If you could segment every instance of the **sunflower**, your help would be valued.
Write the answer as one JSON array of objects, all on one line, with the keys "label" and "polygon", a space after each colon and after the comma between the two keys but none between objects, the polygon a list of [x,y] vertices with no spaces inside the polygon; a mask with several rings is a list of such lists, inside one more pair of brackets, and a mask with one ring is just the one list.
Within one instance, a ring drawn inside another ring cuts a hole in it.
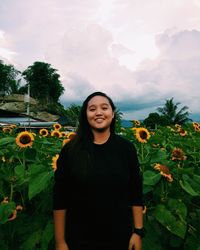
[{"label": "sunflower", "polygon": [[17,127],[16,124],[12,124],[11,123],[10,128],[15,129]]},{"label": "sunflower", "polygon": [[17,136],[16,139],[16,143],[18,146],[22,148],[31,147],[34,140],[34,138],[32,134],[33,133],[31,133],[27,131],[22,131],[24,132],[20,132]]},{"label": "sunflower", "polygon": [[61,136],[61,132],[60,134],[59,130],[54,130],[51,132],[51,136],[54,137],[60,138]]},{"label": "sunflower", "polygon": [[145,206],[143,206],[143,212],[142,210],[143,214],[146,214],[147,210],[147,207]]},{"label": "sunflower", "polygon": [[3,156],[0,158],[2,162],[6,162],[5,156]]},{"label": "sunflower", "polygon": [[193,127],[199,127],[200,125],[198,122],[192,122]]},{"label": "sunflower", "polygon": [[150,137],[150,135],[149,131],[145,128],[140,127],[142,128],[137,128],[136,131],[136,137],[139,142],[143,143],[147,143],[147,141]]},{"label": "sunflower", "polygon": [[178,148],[174,148],[172,152],[172,160],[186,160],[187,157],[185,155],[182,149]]},{"label": "sunflower", "polygon": [[17,217],[17,210],[16,209],[12,211],[12,213],[8,219],[8,221],[12,221],[13,220]]},{"label": "sunflower", "polygon": [[39,134],[43,136],[44,137],[46,137],[48,134],[48,130],[43,128],[44,129],[40,129]]},{"label": "sunflower", "polygon": [[53,125],[53,126],[55,130],[59,130],[63,127],[58,123],[57,123]]},{"label": "sunflower", "polygon": [[136,120],[131,121],[136,125],[134,126],[140,126],[141,122],[140,124],[140,121]]},{"label": "sunflower", "polygon": [[52,157],[52,164],[51,164],[54,171],[56,171],[57,167],[57,161],[59,157],[59,154],[56,154],[56,155]]},{"label": "sunflower", "polygon": [[173,180],[172,175],[171,175],[168,167],[164,165],[158,164],[159,163],[155,164],[154,169],[159,171],[161,175],[167,179],[167,181],[172,182]]},{"label": "sunflower", "polygon": [[196,132],[200,132],[200,127],[196,127],[194,128]]},{"label": "sunflower", "polygon": [[71,140],[68,138],[66,139],[64,139],[62,145],[63,146],[69,142]]},{"label": "sunflower", "polygon": [[132,127],[131,129],[132,131],[136,131],[138,129],[136,127]]},{"label": "sunflower", "polygon": [[11,133],[12,132],[12,128],[10,127],[5,127],[1,130],[5,133]]},{"label": "sunflower", "polygon": [[18,211],[22,211],[23,207],[21,205],[17,205],[15,209],[15,210],[12,211],[12,213],[8,219],[8,221],[12,221],[13,220],[17,217],[17,213]]},{"label": "sunflower", "polygon": [[1,201],[1,204],[5,204],[9,203],[8,197],[4,197],[3,201]]},{"label": "sunflower", "polygon": [[67,138],[71,139],[77,134],[74,132],[70,132],[67,134]]},{"label": "sunflower", "polygon": [[67,133],[63,131],[61,133],[62,138],[63,137],[67,137]]},{"label": "sunflower", "polygon": [[197,122],[192,122],[193,128],[196,129],[194,130],[198,132],[199,130],[200,132],[200,124]]},{"label": "sunflower", "polygon": [[179,132],[182,137],[185,137],[187,135],[187,131],[185,131],[185,130],[181,128],[180,130],[179,128]]},{"label": "sunflower", "polygon": [[20,205],[17,205],[16,208],[17,211],[22,211],[23,209],[24,208]]},{"label": "sunflower", "polygon": [[181,128],[181,125],[177,124],[175,124],[176,129],[177,128]]}]

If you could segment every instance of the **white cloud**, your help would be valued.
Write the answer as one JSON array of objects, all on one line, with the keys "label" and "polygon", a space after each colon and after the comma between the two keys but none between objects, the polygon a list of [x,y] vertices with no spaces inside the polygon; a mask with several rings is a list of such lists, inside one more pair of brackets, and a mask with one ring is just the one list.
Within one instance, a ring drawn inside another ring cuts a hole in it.
[{"label": "white cloud", "polygon": [[189,106],[192,112],[199,112],[199,86],[200,75],[199,71],[200,61],[200,5],[198,0],[173,0],[165,1],[153,0],[149,1],[141,0],[76,0],[72,1],[66,0],[41,0],[27,0],[14,1],[8,0],[0,3],[0,29],[4,31],[0,33],[0,57],[5,59],[5,56],[21,70],[30,65],[35,61],[42,61],[50,63],[61,75],[66,91],[61,100],[65,102],[83,100],[90,92],[98,90],[105,91],[127,112],[125,117],[135,118],[147,116],[150,110],[164,103],[165,99],[173,97],[177,101]]}]

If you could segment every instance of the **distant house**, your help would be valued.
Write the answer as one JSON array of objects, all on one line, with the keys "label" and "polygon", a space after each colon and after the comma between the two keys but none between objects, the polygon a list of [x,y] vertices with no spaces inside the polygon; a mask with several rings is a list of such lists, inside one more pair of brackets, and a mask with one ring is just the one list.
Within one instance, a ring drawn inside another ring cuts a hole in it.
[{"label": "distant house", "polygon": [[35,128],[35,129],[43,127],[43,128],[47,128],[52,126],[53,124],[57,123],[56,121],[50,122],[40,119],[29,116],[28,115],[10,111],[6,110],[0,109],[0,126],[3,127],[10,126],[8,125],[14,124],[18,126],[20,128],[26,129],[27,128]]},{"label": "distant house", "polygon": [[65,116],[61,116],[55,121],[58,123],[62,125],[63,126],[68,126],[69,124],[69,119]]},{"label": "distant house", "polygon": [[62,126],[66,126],[70,125],[68,120],[65,116],[61,116],[54,114],[49,113],[45,111],[45,107],[41,107],[36,100],[30,97],[29,104],[29,111],[28,111],[27,107],[27,102],[25,102],[25,100],[24,95],[15,94],[8,96],[0,97],[0,126],[7,126],[11,124],[16,124],[19,128],[24,129],[31,128],[35,129],[40,128],[48,128],[52,127],[52,125],[56,123],[60,123]]}]

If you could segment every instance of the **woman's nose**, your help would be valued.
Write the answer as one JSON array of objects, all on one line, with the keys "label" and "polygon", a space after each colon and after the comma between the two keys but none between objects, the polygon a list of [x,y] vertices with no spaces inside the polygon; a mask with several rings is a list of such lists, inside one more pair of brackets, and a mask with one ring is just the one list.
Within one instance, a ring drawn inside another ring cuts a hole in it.
[{"label": "woman's nose", "polygon": [[100,109],[96,109],[96,115],[101,115],[102,114],[102,110],[99,108]]}]

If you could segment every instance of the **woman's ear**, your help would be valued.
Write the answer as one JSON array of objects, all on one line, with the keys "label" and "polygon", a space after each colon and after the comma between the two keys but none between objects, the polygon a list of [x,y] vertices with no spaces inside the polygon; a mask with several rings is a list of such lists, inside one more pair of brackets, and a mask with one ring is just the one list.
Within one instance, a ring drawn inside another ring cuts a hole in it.
[{"label": "woman's ear", "polygon": [[113,112],[112,116],[112,120],[114,118],[115,114],[115,112]]}]

